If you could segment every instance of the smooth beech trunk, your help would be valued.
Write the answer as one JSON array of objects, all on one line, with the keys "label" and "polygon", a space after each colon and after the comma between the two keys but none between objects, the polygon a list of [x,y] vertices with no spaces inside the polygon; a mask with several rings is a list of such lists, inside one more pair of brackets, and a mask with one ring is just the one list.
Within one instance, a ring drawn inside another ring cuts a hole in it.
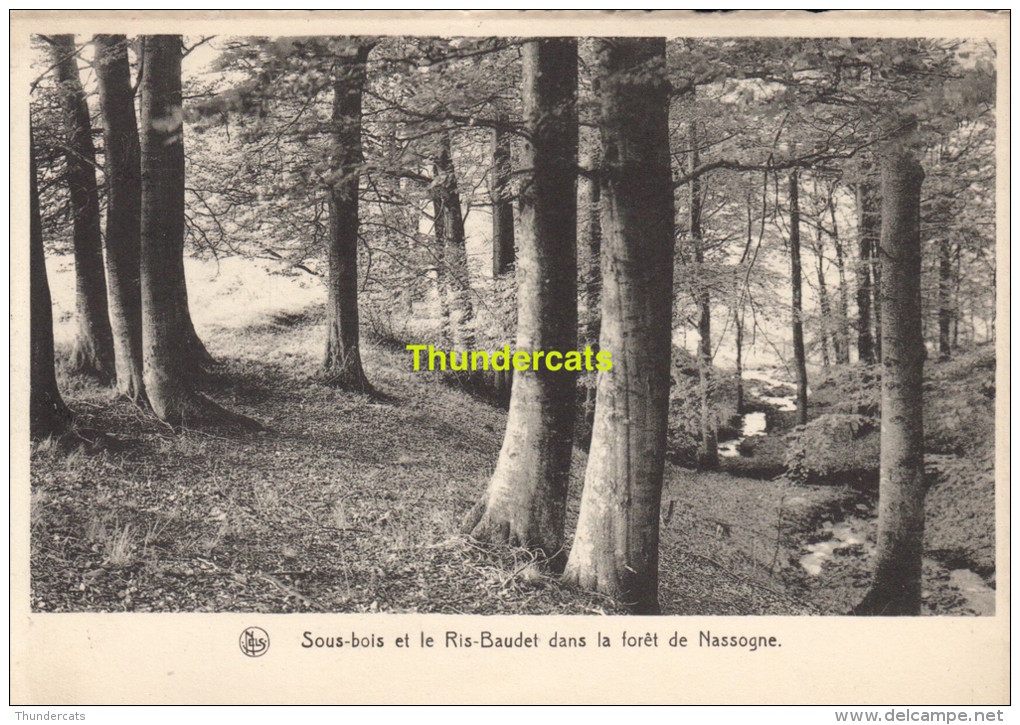
[{"label": "smooth beech trunk", "polygon": [[858,361],[868,364],[875,363],[875,348],[872,330],[872,268],[874,254],[873,250],[878,244],[879,212],[874,187],[869,183],[862,181],[857,184],[856,196],[858,216],[858,260],[856,270],[857,277],[858,339]]},{"label": "smooth beech trunk", "polygon": [[143,37],[143,60],[145,67],[141,88],[141,282],[143,373],[146,394],[156,415],[171,425],[183,424],[196,411],[192,375],[193,366],[185,348],[185,320],[180,302],[178,269],[183,270],[184,214],[184,158],[181,83],[182,38],[178,35],[156,35]]},{"label": "smooth beech trunk", "polygon": [[[492,147],[492,164],[490,193],[492,206],[492,272],[494,279],[512,271],[515,261],[515,242],[513,208],[510,189],[511,163],[510,135],[505,129],[498,127],[493,130]],[[500,115],[497,120],[501,124],[505,124],[509,121],[505,115]]]},{"label": "smooth beech trunk", "polygon": [[328,382],[349,390],[368,392],[371,388],[363,369],[361,357],[358,300],[358,271],[359,191],[362,156],[362,98],[370,46],[362,45],[337,58],[333,86],[333,149],[336,177],[329,190],[330,233],[328,243],[328,256],[327,343],[322,370]]},{"label": "smooth beech trunk", "polygon": [[798,174],[795,169],[789,176],[790,230],[791,286],[792,290],[792,331],[797,393],[796,400],[798,425],[807,424],[808,414],[806,359],[803,332],[802,291],[799,196],[799,183]]},{"label": "smooth beech trunk", "polygon": [[102,243],[98,188],[95,173],[96,164],[90,116],[77,65],[77,51],[73,34],[48,36],[60,91],[66,150],[67,175],[73,219],[73,243],[75,262],[77,331],[69,369],[93,376],[105,385],[115,379],[115,361],[112,332],[108,310]]},{"label": "smooth beech trunk", "polygon": [[[575,350],[577,343],[577,199],[576,192],[578,133],[576,104],[577,82],[577,43],[572,38],[531,41],[523,46],[523,110],[527,139],[524,144],[523,165],[530,170],[522,185],[520,200],[521,226],[516,350],[561,354]],[[508,420],[502,448],[484,501],[470,514],[465,526],[476,539],[527,547],[543,552],[555,566],[562,563],[564,524],[573,442],[576,373],[562,368],[553,372],[540,365],[538,370],[517,371],[513,378]]]},{"label": "smooth beech trunk", "polygon": [[93,39],[96,50],[95,68],[98,84],[103,123],[107,193],[106,246],[106,269],[109,286],[109,305],[115,352],[117,385],[120,393],[136,403],[144,400],[142,349],[142,321],[140,273],[141,194],[140,146],[126,40],[124,35],[98,35]]},{"label": "smooth beech trunk", "polygon": [[[599,342],[601,321],[601,261],[600,183],[596,175],[578,179],[579,249],[579,265],[581,269],[581,294],[584,301],[585,316],[580,328],[580,336],[584,346],[590,346],[597,354]],[[601,168],[602,158],[600,140],[596,135],[588,142],[586,151],[582,152],[579,140],[579,155],[583,154],[585,158],[582,165],[597,174]],[[586,427],[586,438],[581,444],[586,447],[590,444],[591,425],[593,425],[596,400],[596,385],[589,385],[585,387],[584,416]],[[592,85],[597,87],[598,82],[596,78]]]},{"label": "smooth beech trunk", "polygon": [[52,314],[52,304],[46,271],[34,145],[33,141],[30,150],[30,434],[32,439],[40,439],[52,435],[58,435],[68,428],[71,417],[59,391],[55,374]]},{"label": "smooth beech trunk", "polygon": [[875,615],[920,615],[926,484],[924,476],[924,450],[922,408],[923,371],[925,348],[922,333],[920,214],[920,194],[925,172],[907,148],[897,147],[885,153],[882,166],[882,218],[880,243],[884,269],[882,289],[883,312],[882,331],[883,343],[879,520],[874,578],[871,590],[854,612]]},{"label": "smooth beech trunk", "polygon": [[604,156],[601,192],[603,299],[600,349],[612,352],[613,368],[599,375],[594,427],[576,533],[564,575],[565,582],[607,594],[638,613],[657,613],[659,527],[670,379],[674,222],[669,145],[669,84],[666,78],[664,38],[617,38],[596,41],[597,63],[601,72],[599,121]]}]

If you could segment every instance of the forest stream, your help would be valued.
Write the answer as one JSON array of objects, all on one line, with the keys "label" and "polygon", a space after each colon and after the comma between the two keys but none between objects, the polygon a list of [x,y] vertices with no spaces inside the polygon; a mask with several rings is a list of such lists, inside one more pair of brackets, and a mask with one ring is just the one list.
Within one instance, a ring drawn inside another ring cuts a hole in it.
[{"label": "forest stream", "polygon": [[[743,378],[751,383],[746,390],[750,396],[756,398],[782,412],[796,411],[795,399],[796,393],[793,386],[774,377],[770,372],[763,370],[750,370],[743,373]],[[739,456],[739,444],[747,438],[767,434],[767,414],[763,411],[752,411],[741,416],[741,436],[719,443],[718,450],[720,456],[730,458]]]},{"label": "forest stream", "polygon": [[[853,516],[842,518],[835,516],[821,521],[816,529],[804,537],[805,543],[798,560],[800,568],[812,579],[820,578],[826,564],[836,557],[856,556],[865,559],[864,563],[868,568],[875,549],[874,542],[868,540],[868,530],[873,527],[877,513],[874,509],[874,503],[863,498],[856,503],[856,510],[871,515],[871,520]],[[973,570],[953,563],[944,564],[931,557],[925,557],[925,566],[948,571],[948,586],[957,592],[960,599],[959,606],[982,616],[995,616],[995,591],[980,574]],[[796,410],[796,391],[792,384],[778,378],[779,372],[766,370],[747,370],[743,375],[749,397],[760,401],[777,412],[792,412]],[[741,434],[737,437],[720,443],[718,449],[720,457],[735,458],[740,456],[740,443],[749,438],[768,434],[768,413],[764,411],[752,411],[741,416]],[[932,594],[926,591],[923,595],[927,597]]]}]

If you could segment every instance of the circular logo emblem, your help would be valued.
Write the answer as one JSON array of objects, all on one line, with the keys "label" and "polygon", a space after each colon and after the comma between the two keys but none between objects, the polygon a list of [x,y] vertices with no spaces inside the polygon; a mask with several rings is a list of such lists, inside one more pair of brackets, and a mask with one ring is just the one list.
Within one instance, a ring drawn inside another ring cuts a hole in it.
[{"label": "circular logo emblem", "polygon": [[245,629],[242,633],[239,639],[239,645],[242,653],[249,657],[259,657],[266,653],[269,647],[270,641],[267,632],[262,628],[253,626]]}]

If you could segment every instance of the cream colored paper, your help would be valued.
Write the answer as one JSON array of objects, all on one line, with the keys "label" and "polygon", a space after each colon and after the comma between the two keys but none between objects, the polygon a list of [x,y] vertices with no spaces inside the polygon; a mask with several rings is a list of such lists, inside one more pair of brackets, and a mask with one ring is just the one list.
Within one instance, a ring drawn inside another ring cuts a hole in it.
[{"label": "cream colored paper", "polygon": [[[17,704],[192,703],[548,703],[552,702],[637,703],[999,704],[1009,702],[1009,243],[1009,15],[1004,12],[842,12],[819,15],[800,12],[751,12],[702,15],[680,12],[131,12],[13,12],[11,24],[11,561],[11,702]],[[442,615],[204,614],[32,614],[29,605],[28,360],[28,183],[28,133],[29,35],[60,32],[293,35],[364,34],[451,35],[884,36],[981,37],[996,43],[998,60],[997,141],[998,302],[997,429],[997,615],[978,618],[857,619],[841,617],[459,617]],[[453,649],[440,646],[447,630],[475,636],[484,630],[500,635],[585,636],[590,645],[583,649]],[[700,630],[729,635],[776,635],[782,647],[755,651],[697,648]],[[376,635],[385,639],[384,648],[303,649],[300,645],[303,633]],[[272,642],[264,657],[243,656],[238,637],[250,625],[267,630]],[[622,633],[659,633],[659,648],[622,649]],[[687,649],[665,644],[674,631],[689,638]],[[592,647],[597,631],[612,638],[611,648]],[[436,648],[419,648],[421,634],[436,637]],[[395,641],[407,633],[411,647],[401,650]]]}]

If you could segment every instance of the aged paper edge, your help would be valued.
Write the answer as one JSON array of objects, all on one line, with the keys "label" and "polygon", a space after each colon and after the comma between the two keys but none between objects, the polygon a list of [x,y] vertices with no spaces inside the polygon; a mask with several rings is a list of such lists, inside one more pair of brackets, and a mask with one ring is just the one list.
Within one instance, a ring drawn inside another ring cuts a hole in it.
[{"label": "aged paper edge", "polygon": [[[33,33],[74,32],[296,35],[569,35],[834,37],[971,37],[992,39],[998,50],[996,218],[998,234],[996,492],[997,616],[978,618],[859,619],[840,617],[526,617],[422,615],[200,614],[33,614],[29,607],[28,358],[28,244],[11,243],[11,561],[10,565],[11,704],[218,703],[659,703],[980,704],[1009,702],[1009,56],[1009,12],[835,12],[819,15],[802,12],[754,11],[706,15],[683,12],[284,11],[176,12],[154,11],[16,11],[11,14],[11,240],[28,239],[28,185],[16,181],[28,177],[28,37]],[[622,631],[693,634],[703,629],[732,634],[776,634],[784,647],[767,651],[605,649],[516,651],[394,649],[393,637],[456,630],[474,634],[483,629],[497,633],[536,632],[542,636],[611,634],[616,645]],[[388,639],[382,650],[303,650],[299,643],[303,632],[377,634]],[[254,624],[272,633],[272,650],[260,659],[244,658],[236,644],[241,631]]]}]

